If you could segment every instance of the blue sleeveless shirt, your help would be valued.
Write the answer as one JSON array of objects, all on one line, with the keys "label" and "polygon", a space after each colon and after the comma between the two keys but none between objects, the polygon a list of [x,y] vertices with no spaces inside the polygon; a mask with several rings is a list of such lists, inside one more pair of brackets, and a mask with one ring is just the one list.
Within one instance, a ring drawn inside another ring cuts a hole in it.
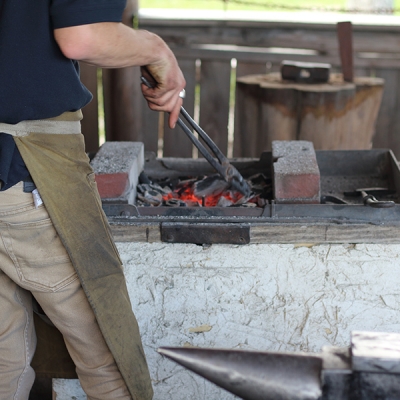
[{"label": "blue sleeveless shirt", "polygon": [[[68,111],[73,111],[83,108],[93,97],[79,79],[79,66],[77,62],[66,58],[61,52],[53,36],[53,29],[102,22],[121,22],[126,0],[0,0],[0,122],[14,124],[24,120],[33,120],[54,117]],[[1,191],[6,189],[29,175],[12,140],[4,134],[0,133],[0,173]]]}]

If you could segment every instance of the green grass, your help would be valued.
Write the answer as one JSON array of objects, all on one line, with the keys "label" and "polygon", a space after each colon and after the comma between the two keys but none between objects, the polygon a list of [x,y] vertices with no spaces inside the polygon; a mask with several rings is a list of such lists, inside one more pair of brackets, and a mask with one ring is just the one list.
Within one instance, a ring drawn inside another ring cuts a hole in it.
[{"label": "green grass", "polygon": [[[290,6],[299,7],[299,1],[297,0],[272,1],[252,0],[242,0],[238,3],[228,0],[225,1],[221,0],[171,0],[167,1],[159,0],[140,0],[140,7],[147,8],[173,8],[196,9],[215,9],[222,10],[226,9],[231,10],[267,10],[272,8],[268,5],[274,4],[283,4],[286,6]],[[308,0],[301,3],[301,6],[312,7],[316,7],[322,5],[332,7],[344,7],[346,0],[332,1]],[[257,3],[260,5],[254,5],[250,3]]]},{"label": "green grass", "polygon": [[[320,7],[336,9],[346,9],[346,0],[306,0],[302,1],[296,0],[238,0],[234,1],[228,0],[139,0],[139,4],[141,8],[170,8],[193,9],[233,10],[261,10],[265,11],[272,10],[284,10],[286,9],[270,7],[273,4],[282,4],[286,7],[293,7],[297,8],[301,7],[308,8],[313,7],[320,8]],[[400,9],[400,0],[395,0],[394,5],[396,9]],[[260,5],[254,5],[251,3],[257,3]]]}]

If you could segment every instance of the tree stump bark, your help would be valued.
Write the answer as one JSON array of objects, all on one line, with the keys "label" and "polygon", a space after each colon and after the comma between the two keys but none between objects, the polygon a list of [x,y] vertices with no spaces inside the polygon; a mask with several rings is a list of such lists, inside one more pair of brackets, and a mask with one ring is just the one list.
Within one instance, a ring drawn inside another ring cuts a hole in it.
[{"label": "tree stump bark", "polygon": [[272,140],[307,140],[313,142],[315,149],[333,150],[338,149],[368,149],[372,147],[372,140],[375,130],[375,125],[382,97],[384,81],[379,78],[357,77],[353,83],[344,82],[340,74],[331,74],[329,82],[325,84],[311,84],[283,81],[279,72],[265,75],[252,75],[238,78],[236,85],[236,102],[234,144],[234,157],[258,157],[262,151],[271,149]]}]

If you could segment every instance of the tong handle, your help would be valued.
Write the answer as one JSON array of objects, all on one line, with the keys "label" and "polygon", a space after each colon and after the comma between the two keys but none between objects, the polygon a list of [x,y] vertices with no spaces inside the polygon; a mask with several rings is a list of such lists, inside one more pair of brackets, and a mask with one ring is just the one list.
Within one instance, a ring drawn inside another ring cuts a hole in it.
[{"label": "tong handle", "polygon": [[[229,162],[227,158],[216,145],[206,132],[199,126],[187,112],[182,106],[181,108],[181,113],[189,124],[195,130],[208,146],[213,153],[217,157],[221,164],[227,163]],[[202,154],[206,157],[203,153]]]},{"label": "tong handle", "polygon": [[[191,131],[187,126],[182,120],[183,119],[179,118],[178,119],[177,123],[185,133],[191,141],[197,148],[215,170],[227,180],[227,172],[225,168],[219,163],[215,159],[209,152],[203,144],[195,137]],[[182,110],[187,113],[182,106],[181,109],[182,114]]]}]

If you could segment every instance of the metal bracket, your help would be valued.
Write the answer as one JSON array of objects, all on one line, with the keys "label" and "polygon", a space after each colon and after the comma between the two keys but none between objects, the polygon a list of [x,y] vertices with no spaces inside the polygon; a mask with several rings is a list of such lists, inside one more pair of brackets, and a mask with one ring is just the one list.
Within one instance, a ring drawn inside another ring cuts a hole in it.
[{"label": "metal bracket", "polygon": [[161,225],[161,241],[169,243],[182,243],[205,244],[234,244],[241,245],[250,243],[250,224],[240,224],[226,223],[222,224],[200,223],[182,223],[172,222],[174,223],[163,222]]}]

